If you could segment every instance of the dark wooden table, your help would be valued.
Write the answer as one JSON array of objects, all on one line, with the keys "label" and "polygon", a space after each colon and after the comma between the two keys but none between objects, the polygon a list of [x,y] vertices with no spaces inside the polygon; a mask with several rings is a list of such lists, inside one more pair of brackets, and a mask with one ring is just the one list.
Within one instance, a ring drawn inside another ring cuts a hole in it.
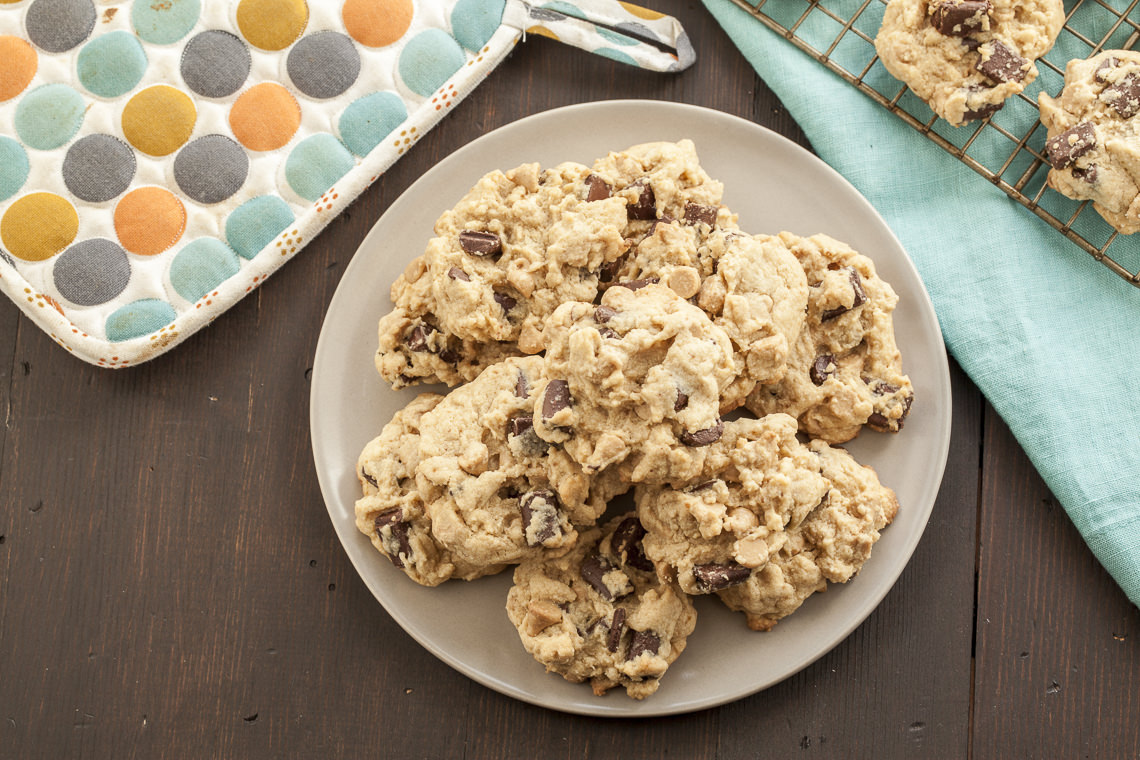
[{"label": "dark wooden table", "polygon": [[641,72],[537,37],[529,40],[299,256],[251,296],[167,356],[126,371],[99,370],[69,356],[4,300],[0,311],[0,758],[313,757],[475,758],[628,757],[727,758],[1136,758],[1140,750],[1140,614],[1097,563],[1008,430],[964,374],[953,366],[954,425],[950,460],[929,527],[901,579],[870,618],[832,652],[781,684],[724,707],[667,719],[607,720],[565,715],[518,702],[474,683],[436,659],[403,632],[368,592],[341,550],[318,490],[308,434],[309,377],[322,317],[348,261],[373,222],[418,175],[469,140],[527,114],[589,100],[638,97],[696,103],[748,118],[804,143],[801,132],[698,2],[659,0],[654,6],[682,19],[700,55],[695,67],[677,76]]}]

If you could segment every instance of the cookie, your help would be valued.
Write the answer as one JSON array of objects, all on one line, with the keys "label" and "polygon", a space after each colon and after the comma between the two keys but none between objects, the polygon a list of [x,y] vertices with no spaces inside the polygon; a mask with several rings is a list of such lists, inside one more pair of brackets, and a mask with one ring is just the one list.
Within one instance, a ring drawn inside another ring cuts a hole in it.
[{"label": "cookie", "polygon": [[666,578],[673,579],[688,594],[715,594],[732,609],[745,613],[749,627],[766,631],[829,581],[842,583],[851,578],[867,559],[879,533],[895,516],[898,506],[893,492],[881,485],[872,469],[859,465],[847,452],[815,440],[806,445],[796,439],[796,421],[787,415],[775,414],[758,420],[744,419],[726,423],[723,439],[710,447],[701,477],[668,486],[638,486],[635,490],[638,514],[648,533],[643,540],[644,552]]},{"label": "cookie", "polygon": [[372,545],[413,580],[425,586],[435,586],[453,577],[468,580],[500,571],[505,565],[471,564],[455,557],[435,540],[423,500],[416,486],[416,471],[420,461],[420,423],[424,414],[432,410],[444,399],[442,395],[428,393],[420,395],[398,412],[377,437],[364,448],[359,458],[356,471],[364,494],[355,504],[356,527],[372,541]]},{"label": "cookie", "polygon": [[535,388],[534,424],[538,437],[561,447],[590,474],[621,463],[621,475],[634,482],[670,475],[680,477],[700,468],[701,448],[714,442],[721,436],[720,396],[736,376],[731,342],[723,329],[714,325],[705,313],[663,285],[640,282],[607,289],[599,305],[579,302],[564,304],[555,311],[545,328],[545,378]]},{"label": "cookie", "polygon": [[748,397],[746,407],[758,416],[782,411],[797,418],[801,432],[834,444],[853,439],[865,425],[881,432],[897,432],[902,426],[913,401],[913,386],[902,370],[901,357],[895,339],[892,313],[899,299],[893,289],[877,275],[873,261],[842,243],[822,234],[804,238],[785,232],[772,239],[785,245],[799,261],[806,274],[809,298],[804,326],[790,352],[786,375],[777,383],[757,386]]},{"label": "cookie", "polygon": [[823,500],[830,486],[820,472],[819,458],[797,439],[797,421],[785,414],[773,414],[761,419],[740,419],[726,423],[723,438],[709,446],[701,474],[696,478],[667,485],[637,485],[635,492],[638,514],[648,533],[643,542],[648,556],[678,582],[682,590],[690,594],[707,594],[745,580],[752,572],[764,566],[787,538],[785,531],[795,527]]},{"label": "cookie", "polygon": [[590,681],[595,694],[600,696],[616,686],[624,687],[629,696],[639,700],[655,693],[669,665],[681,654],[696,623],[696,613],[689,598],[673,583],[662,581],[640,548],[644,530],[632,513],[612,519],[605,527],[584,531],[577,546],[567,554],[529,559],[517,567],[507,601],[507,612],[527,651],[548,669],[575,683]]},{"label": "cookie", "polygon": [[580,526],[591,526],[603,514],[608,500],[627,488],[608,472],[591,478],[559,447],[537,437],[531,424],[534,395],[543,382],[543,360],[539,357],[509,358],[484,370],[476,379],[454,390],[420,419],[420,460],[416,479],[436,540],[457,558],[476,566],[510,565],[546,551],[567,550],[575,544]]},{"label": "cookie", "polygon": [[1140,152],[1138,140],[1140,121],[1136,116],[1140,111],[1140,53],[1124,50],[1110,50],[1084,60],[1071,60],[1066,67],[1064,88],[1056,99],[1043,92],[1039,96],[1040,119],[1049,132],[1044,150],[1051,167],[1048,176],[1048,185],[1074,200],[1091,200],[1098,213],[1118,231],[1129,235],[1140,230]]},{"label": "cookie", "polygon": [[1020,92],[1039,75],[1035,62],[1051,48],[1064,23],[1065,15],[1061,0],[1031,0],[1022,3],[1011,0],[889,0],[874,46],[885,68],[931,106],[936,113],[954,126],[989,116],[1003,106],[1006,99]]},{"label": "cookie", "polygon": [[659,221],[690,220],[717,218],[723,194],[723,184],[711,178],[701,165],[692,140],[684,139],[677,142],[654,142],[637,145],[608,155],[595,161],[593,165],[597,195],[607,194],[622,198],[626,203],[628,221],[623,231],[625,238],[640,239]]}]

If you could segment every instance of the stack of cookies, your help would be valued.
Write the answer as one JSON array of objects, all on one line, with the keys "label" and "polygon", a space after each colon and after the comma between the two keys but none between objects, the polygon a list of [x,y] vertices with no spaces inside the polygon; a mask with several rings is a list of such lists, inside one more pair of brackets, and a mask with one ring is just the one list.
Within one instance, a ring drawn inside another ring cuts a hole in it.
[{"label": "stack of cookies", "polygon": [[453,578],[470,580],[515,566],[506,609],[525,647],[547,669],[575,682],[589,681],[597,695],[620,685],[635,699],[651,695],[697,624],[692,596],[714,594],[756,630],[768,630],[812,594],[855,575],[899,507],[892,491],[839,445],[865,428],[893,434],[902,427],[914,395],[893,336],[892,313],[898,298],[867,257],[828,236],[749,235],[722,201],[723,185],[706,174],[690,141],[636,145],[586,165],[567,163],[545,170],[533,163],[487,175],[435,225],[435,236],[392,286],[393,310],[380,320],[376,369],[395,388],[426,382],[454,386],[448,394],[423,393],[402,409],[364,449],[356,466],[364,496],[356,503],[357,528],[414,582],[432,587]]}]

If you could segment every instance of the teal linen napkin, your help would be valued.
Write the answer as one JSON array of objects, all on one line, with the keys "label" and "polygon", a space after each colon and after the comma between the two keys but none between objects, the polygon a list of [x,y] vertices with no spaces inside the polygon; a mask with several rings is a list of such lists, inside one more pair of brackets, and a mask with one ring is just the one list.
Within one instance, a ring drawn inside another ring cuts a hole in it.
[{"label": "teal linen napkin", "polygon": [[1140,291],[1114,274],[995,187],[728,0],[702,1],[802,128],[818,155],[840,172],[868,198],[898,236],[917,267],[932,298],[949,351],[1000,414],[1088,544],[1134,604],[1140,605],[1140,402]]}]

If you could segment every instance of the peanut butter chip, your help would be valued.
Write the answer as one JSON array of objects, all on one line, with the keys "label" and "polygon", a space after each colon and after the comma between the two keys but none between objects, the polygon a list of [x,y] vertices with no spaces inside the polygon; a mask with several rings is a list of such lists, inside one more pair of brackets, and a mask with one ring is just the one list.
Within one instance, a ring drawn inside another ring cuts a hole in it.
[{"label": "peanut butter chip", "polygon": [[699,273],[693,267],[679,267],[669,274],[667,284],[678,296],[686,299],[690,298],[699,292],[701,285],[701,279]]},{"label": "peanut butter chip", "polygon": [[531,636],[535,636],[547,628],[561,621],[562,617],[562,612],[558,606],[549,600],[534,600],[528,606],[524,626],[526,633]]}]

